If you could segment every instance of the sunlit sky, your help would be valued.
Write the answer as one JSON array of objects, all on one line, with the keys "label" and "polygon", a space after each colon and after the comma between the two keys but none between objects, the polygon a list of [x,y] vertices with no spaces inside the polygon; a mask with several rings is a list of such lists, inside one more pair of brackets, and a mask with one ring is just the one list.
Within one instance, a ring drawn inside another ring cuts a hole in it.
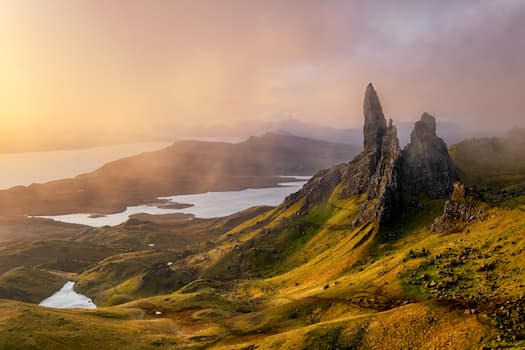
[{"label": "sunlit sky", "polygon": [[372,81],[380,93],[387,114],[397,120],[414,120],[425,110],[443,119],[461,122],[468,126],[499,129],[525,123],[525,0],[429,1],[347,1],[269,0],[260,1],[96,0],[0,0],[0,137],[18,142],[45,136],[119,134],[123,135],[189,133],[203,126],[292,118],[337,127],[359,126],[362,121],[362,96],[367,82]]}]

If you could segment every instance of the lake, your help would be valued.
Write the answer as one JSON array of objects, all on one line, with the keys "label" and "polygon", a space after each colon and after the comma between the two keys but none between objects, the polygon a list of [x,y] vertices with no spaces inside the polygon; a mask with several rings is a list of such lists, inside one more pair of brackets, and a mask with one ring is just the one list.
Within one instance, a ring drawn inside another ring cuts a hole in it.
[{"label": "lake", "polygon": [[111,226],[118,225],[128,220],[129,216],[140,213],[146,213],[154,215],[170,214],[175,213],[185,213],[192,214],[199,218],[206,218],[221,217],[233,214],[247,208],[260,205],[277,206],[285,199],[285,197],[300,190],[311,176],[286,176],[295,178],[296,181],[284,182],[275,187],[252,189],[248,189],[237,191],[211,192],[199,194],[168,196],[160,198],[173,203],[181,203],[192,204],[192,207],[181,209],[170,209],[162,208],[152,205],[147,205],[129,206],[124,212],[103,216],[95,217],[88,213],[84,213],[52,216],[44,216],[42,217],[68,223],[82,224],[97,227],[108,225]]},{"label": "lake", "polygon": [[57,308],[75,308],[92,309],[96,309],[96,306],[90,298],[84,295],[75,292],[73,289],[75,283],[69,280],[60,290],[51,296],[43,300],[39,305],[41,306]]}]

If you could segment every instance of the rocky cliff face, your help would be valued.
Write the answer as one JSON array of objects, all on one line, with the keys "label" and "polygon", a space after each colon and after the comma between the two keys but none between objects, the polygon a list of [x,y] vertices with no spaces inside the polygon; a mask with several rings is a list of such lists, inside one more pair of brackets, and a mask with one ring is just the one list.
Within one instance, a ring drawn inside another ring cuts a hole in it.
[{"label": "rocky cliff face", "polygon": [[379,223],[391,219],[397,211],[400,205],[401,198],[399,184],[399,163],[401,151],[397,137],[397,131],[390,120],[389,125],[384,135],[381,139],[381,143],[377,145],[377,161],[370,163],[372,171],[368,174],[366,190],[366,201],[363,205],[360,213],[355,223],[363,223],[367,221],[373,221]]},{"label": "rocky cliff face", "polygon": [[366,195],[366,199],[361,208],[359,216],[355,219],[355,224],[371,221],[378,223],[389,219],[399,206],[399,161],[401,153],[397,136],[397,131],[391,120],[387,125],[378,96],[373,86],[369,84],[366,90],[364,102],[364,150],[349,163],[336,166],[321,172],[312,178],[301,191],[287,198],[284,205],[291,204],[301,198],[305,199],[305,210],[327,199],[338,185],[342,185],[341,196],[347,198],[357,195]]},{"label": "rocky cliff face", "polygon": [[336,166],[319,173],[308,182],[301,191],[288,197],[284,204],[288,206],[300,199],[304,199],[303,211],[313,206],[327,200],[336,188],[341,185],[340,197],[347,198],[357,195],[366,195],[358,215],[354,222],[355,225],[372,222],[378,225],[391,219],[407,205],[403,198],[405,193],[423,195],[433,198],[444,198],[450,194],[453,182],[457,179],[457,172],[449,156],[446,145],[436,134],[435,118],[425,113],[415,126],[410,144],[402,151],[399,146],[397,131],[391,119],[387,125],[378,96],[373,86],[369,84],[366,90],[364,102],[364,150],[349,163]]},{"label": "rocky cliff face", "polygon": [[419,121],[415,123],[414,129],[411,135],[411,142],[404,148],[402,158],[402,176],[403,182],[402,186],[405,192],[417,195],[423,194],[432,199],[447,197],[451,193],[454,182],[458,180],[458,176],[457,171],[449,155],[447,147],[444,141],[436,135],[436,122],[434,117],[429,114],[424,113]]}]

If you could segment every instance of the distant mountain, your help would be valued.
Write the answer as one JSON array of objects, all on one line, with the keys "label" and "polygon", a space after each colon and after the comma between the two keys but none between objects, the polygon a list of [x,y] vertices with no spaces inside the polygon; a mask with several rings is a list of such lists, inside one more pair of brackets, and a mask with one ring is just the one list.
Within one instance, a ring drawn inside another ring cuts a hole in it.
[{"label": "distant mountain", "polygon": [[286,131],[298,136],[314,139],[349,144],[353,144],[361,146],[363,141],[362,133],[362,129],[356,128],[341,129],[323,126],[311,123],[307,123],[293,118],[280,121],[263,123],[261,125],[265,130],[272,131]]},{"label": "distant mountain", "polygon": [[[331,142],[357,145],[361,146],[363,141],[362,128],[338,128],[305,122],[295,118],[273,121],[264,121],[250,120],[250,123],[218,124],[201,125],[197,127],[191,126],[180,126],[175,130],[171,128],[164,130],[142,130],[132,135],[116,135],[108,131],[94,130],[74,130],[55,134],[27,135],[21,138],[14,138],[9,130],[0,131],[0,153],[16,153],[79,149],[131,143],[162,141],[178,139],[233,140],[244,139],[254,135],[261,136],[267,133],[289,133],[300,137]],[[449,146],[468,137],[485,135],[479,132],[468,132],[459,124],[448,121],[440,121],[437,126],[438,132]],[[408,144],[413,121],[397,121],[398,135],[401,147]]]},{"label": "distant mountain", "polygon": [[492,187],[525,186],[525,128],[514,128],[505,135],[500,137],[482,138],[474,138],[465,140],[451,147],[450,153],[456,164],[462,173],[463,180],[468,184],[488,185]]},{"label": "distant mountain", "polygon": [[[294,119],[289,119],[284,121],[268,124],[269,130],[281,130],[290,132],[295,135],[320,140],[330,140],[334,142],[363,145],[363,137],[362,128],[352,128],[340,129],[321,126],[307,123]],[[438,132],[443,140],[449,145],[456,143],[464,139],[468,133],[458,124],[446,121],[440,121],[437,125]],[[413,128],[414,122],[402,121],[404,122],[396,122],[398,132],[398,136],[401,146],[408,144],[410,140],[410,135]]]},{"label": "distant mountain", "polygon": [[[213,135],[217,136],[217,130],[221,130],[219,136],[241,136],[259,134],[263,132],[267,132],[290,133],[294,135],[307,138],[362,146],[363,142],[363,137],[362,128],[336,128],[318,125],[313,123],[309,123],[293,118],[282,120],[281,121],[253,123],[248,126],[244,125],[216,126],[201,130],[202,135]],[[461,125],[450,121],[439,121],[437,125],[437,131],[441,137],[449,146],[473,135],[465,131]],[[400,122],[396,122],[398,132],[398,136],[401,146],[408,144],[410,140],[410,134],[413,128],[414,121],[404,121]]]},{"label": "distant mountain", "polygon": [[268,133],[259,137],[252,137],[241,143],[210,142],[185,140],[176,142],[171,146],[159,151],[145,153],[112,162],[93,172],[70,179],[54,181],[44,184],[35,184],[28,187],[19,186],[8,190],[0,191],[0,212],[4,215],[17,214],[48,215],[84,212],[93,213],[105,213],[123,211],[127,206],[155,201],[160,196],[265,187],[275,185],[284,180],[278,175],[310,175],[333,164],[350,161],[359,150],[357,146],[314,140],[287,134]]}]

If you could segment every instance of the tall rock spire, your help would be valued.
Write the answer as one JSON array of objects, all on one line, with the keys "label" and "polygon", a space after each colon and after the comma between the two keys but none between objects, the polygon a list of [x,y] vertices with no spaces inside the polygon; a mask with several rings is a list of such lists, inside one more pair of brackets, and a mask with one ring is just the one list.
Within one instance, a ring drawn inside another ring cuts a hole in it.
[{"label": "tall rock spire", "polygon": [[436,120],[426,112],[416,124],[411,136],[411,142],[402,152],[399,146],[396,128],[390,119],[387,125],[377,93],[371,83],[366,89],[364,103],[364,151],[347,164],[341,164],[320,172],[305,185],[302,190],[288,197],[284,204],[290,206],[304,199],[301,213],[328,200],[336,193],[340,200],[357,196],[362,199],[359,212],[354,221],[355,225],[374,223],[377,228],[393,218],[413,202],[419,206],[419,197],[442,198],[448,196],[457,177],[457,172],[448,154],[447,146],[436,134]]},{"label": "tall rock spire", "polygon": [[290,205],[303,196],[305,205],[302,210],[306,211],[310,208],[328,199],[338,186],[340,198],[349,198],[356,195],[361,195],[364,199],[354,223],[355,225],[371,222],[378,224],[387,221],[393,217],[399,206],[399,191],[398,187],[399,175],[399,159],[401,152],[397,136],[397,130],[391,121],[387,125],[378,96],[373,86],[369,84],[366,89],[364,103],[364,151],[347,164],[342,164],[321,172],[315,176],[305,185],[301,191],[288,197],[285,204]]},{"label": "tall rock spire", "polygon": [[387,126],[381,105],[377,94],[371,82],[366,89],[364,101],[364,146],[365,152],[368,152],[376,150],[381,147],[382,140],[386,132]]}]

